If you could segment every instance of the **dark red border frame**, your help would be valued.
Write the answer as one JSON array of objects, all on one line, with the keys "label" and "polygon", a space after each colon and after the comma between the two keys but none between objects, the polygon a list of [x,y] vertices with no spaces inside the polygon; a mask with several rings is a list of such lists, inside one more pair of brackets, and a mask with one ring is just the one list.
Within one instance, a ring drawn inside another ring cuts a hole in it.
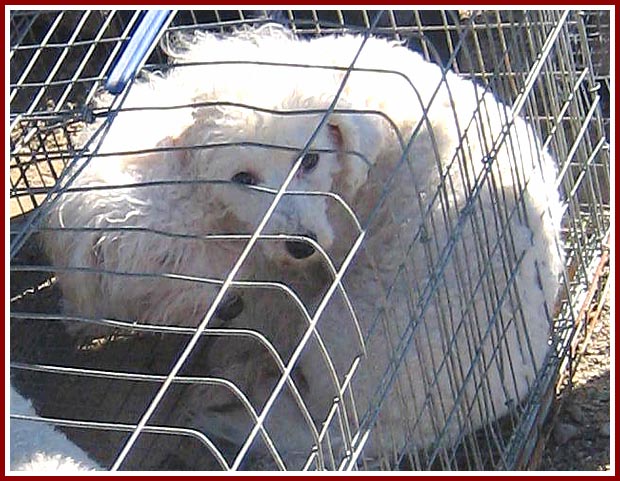
[{"label": "dark red border frame", "polygon": [[[8,95],[8,81],[6,77],[6,71],[8,67],[8,57],[9,47],[7,43],[7,32],[5,31],[8,19],[8,13],[11,7],[17,7],[32,6],[33,2],[22,2],[18,1],[3,5],[3,20],[0,27],[4,44],[4,94],[2,98],[2,105],[5,116],[5,123],[8,118],[6,99]],[[331,6],[335,3],[322,0],[315,1],[312,5],[303,3],[297,5],[276,0],[268,2],[244,2],[244,5],[262,5],[266,3],[276,6],[291,6],[302,7]],[[7,243],[8,236],[7,195],[3,195],[2,200],[2,213],[5,229],[5,234],[2,238],[5,263],[7,261],[9,245]],[[68,0],[61,4],[37,4],[36,7],[52,8],[56,7],[62,9],[68,6],[82,6],[103,7],[104,5],[75,0]],[[8,477],[5,463],[6,451],[5,441],[6,433],[6,406],[1,420],[3,436],[1,443],[4,448],[2,462],[3,469],[1,474],[2,478]],[[614,120],[617,113],[617,97],[612,95],[611,116],[615,137],[612,141],[618,139],[619,130],[618,125]],[[617,94],[617,80],[619,54],[618,48],[614,49],[615,69],[612,78],[612,94]],[[386,6],[399,6],[435,8],[440,5],[428,4],[413,4],[397,0]],[[583,7],[583,3],[573,2],[559,2],[555,0],[541,4],[545,6],[570,7],[570,6]],[[116,6],[125,7],[138,7],[143,5],[138,2],[118,1],[104,7],[109,8]],[[454,476],[430,476],[415,474],[406,474],[397,478],[406,477],[441,479],[450,479]],[[611,188],[614,191],[620,177],[615,159],[613,155],[611,161],[614,166],[614,176]],[[1,331],[0,336],[2,340],[2,360],[3,372],[6,372],[4,345],[6,341],[6,328]],[[376,2],[367,3],[350,1],[337,5],[367,5],[372,8],[381,8]],[[169,6],[169,2],[160,0],[143,4],[145,6]],[[610,438],[612,450],[616,453],[614,458],[618,459],[620,450],[614,438]],[[499,2],[493,2],[486,0],[477,0],[474,5],[492,5],[497,6]],[[536,7],[536,4],[526,3],[515,3],[508,6],[512,7]],[[613,8],[613,21],[616,27],[620,16],[618,8]],[[607,0],[591,6],[616,6],[616,2]],[[281,475],[275,476],[267,474],[260,477],[268,477],[272,476],[281,479],[299,477],[292,475]],[[187,2],[182,5],[193,5],[205,8],[211,5],[194,2]],[[328,475],[320,475],[321,479],[342,479],[342,476]],[[5,294],[8,286],[4,285],[7,275],[9,266],[5,265],[3,286]],[[2,309],[4,313],[8,307],[6,295],[3,295]],[[3,185],[6,186],[8,181],[6,177],[8,170],[5,166],[3,170]],[[613,238],[615,240],[617,219],[614,207],[614,218]],[[387,476],[383,475],[364,475],[363,478],[382,478]],[[8,133],[5,127],[5,137],[3,143],[4,149],[7,150],[7,139]],[[37,479],[41,476],[20,476],[20,479]],[[594,477],[594,473],[589,474],[583,473],[577,478]],[[210,474],[199,477],[224,477],[227,475]],[[247,476],[239,475],[234,478],[252,479],[256,476]],[[216,5],[236,5],[227,1]],[[617,408],[619,402],[614,398],[615,407]],[[9,152],[5,152],[4,159],[8,158]],[[6,377],[5,380],[5,401],[7,396],[6,391]],[[463,4],[464,7],[471,7],[471,4]],[[7,318],[4,325],[8,325],[9,319]],[[612,154],[614,153],[615,146],[612,145]],[[614,253],[612,243],[612,259]],[[618,365],[617,358],[615,369]],[[456,4],[450,4],[451,8]],[[521,476],[527,476],[524,472]],[[534,476],[528,476],[530,479]]]}]

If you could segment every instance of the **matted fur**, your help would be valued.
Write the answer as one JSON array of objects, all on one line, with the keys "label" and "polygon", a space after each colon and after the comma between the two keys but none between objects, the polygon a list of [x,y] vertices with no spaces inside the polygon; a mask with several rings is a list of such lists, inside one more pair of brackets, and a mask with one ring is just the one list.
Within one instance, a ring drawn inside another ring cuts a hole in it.
[{"label": "matted fur", "polygon": [[[413,335],[393,388],[382,405],[377,426],[363,453],[377,465],[392,452],[427,447],[439,436],[440,445],[450,445],[469,432],[505,414],[526,395],[546,356],[552,315],[564,258],[558,235],[562,210],[555,182],[555,165],[530,126],[478,85],[441,69],[397,43],[371,37],[365,44],[333,113],[310,147],[321,152],[316,170],[298,173],[288,190],[338,193],[363,223],[373,213],[364,243],[343,280],[366,338],[365,355],[339,292],[333,298],[316,326],[338,375],[338,384],[327,374],[327,364],[313,337],[296,365],[305,380],[304,399],[319,429],[343,380],[358,356],[362,361],[351,383],[358,417],[350,404],[346,421],[353,425],[374,413],[381,382],[402,336]],[[230,180],[237,172],[251,172],[265,185],[277,189],[322,117],[316,110],[327,109],[363,39],[349,34],[301,41],[281,28],[271,26],[220,36],[205,33],[181,42],[175,61],[187,64],[133,86],[124,106],[137,110],[119,113],[98,152],[102,154],[166,147],[168,151],[93,158],[73,186],[100,185],[165,180]],[[235,185],[177,184],[62,194],[51,213],[48,226],[141,227],[181,234],[252,233],[272,198]],[[84,233],[48,231],[43,239],[54,264],[129,272],[170,273],[222,279],[233,265],[243,244],[177,238],[150,232],[117,231]],[[68,312],[159,324],[196,325],[207,310],[215,288],[189,281],[58,271]],[[338,267],[355,239],[353,225],[341,205],[325,196],[285,196],[265,233],[313,234]],[[297,290],[312,312],[320,303],[328,277],[319,253],[304,259],[293,259],[280,242],[262,242],[239,277],[270,280],[271,273]],[[312,439],[286,387],[266,425],[289,468],[300,468],[311,451]],[[190,392],[187,420],[213,437],[241,445],[249,431],[244,410],[209,410],[220,401],[198,386]],[[272,302],[264,293],[251,299],[235,323],[269,330],[291,351],[306,325],[297,318],[290,302]],[[247,375],[261,369],[246,352],[236,357],[233,339],[209,358],[232,378],[244,378],[247,391],[258,392],[257,408],[267,399],[279,374]],[[331,443],[338,457],[344,453],[343,440],[333,428]],[[254,143],[201,149],[201,145],[233,142]],[[143,111],[143,107],[188,106],[180,109]],[[290,150],[259,147],[255,143],[294,148]],[[271,109],[292,115],[273,114],[259,109]],[[299,64],[339,68],[310,68]]]}]

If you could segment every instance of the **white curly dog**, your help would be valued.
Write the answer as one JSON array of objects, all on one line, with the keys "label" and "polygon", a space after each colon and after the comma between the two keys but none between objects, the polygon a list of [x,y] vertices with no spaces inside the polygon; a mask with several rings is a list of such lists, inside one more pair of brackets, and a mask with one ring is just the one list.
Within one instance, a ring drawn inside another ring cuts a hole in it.
[{"label": "white curly dog", "polygon": [[[242,294],[244,303],[221,316],[275,339],[285,364],[301,342],[293,376],[310,417],[304,416],[289,384],[280,391],[264,426],[286,468],[299,469],[311,455],[320,467],[343,467],[361,452],[369,467],[393,466],[402,452],[455,445],[461,437],[503,416],[527,395],[545,359],[564,257],[559,238],[562,209],[555,183],[555,164],[530,125],[480,86],[441,69],[398,43],[371,37],[366,40],[352,72],[346,73],[365,38],[347,34],[304,40],[272,25],[227,35],[198,34],[176,51],[177,68],[133,86],[101,145],[71,187],[102,187],[62,193],[52,208],[43,238],[47,253],[57,268],[67,313],[143,323],[194,326],[200,322],[220,285],[209,280],[226,278],[248,239],[208,238],[211,234],[252,234],[298,158],[299,168],[263,232],[269,238],[260,239],[237,279],[279,281],[291,287],[313,315],[320,305],[314,334],[289,295],[275,301],[265,289]],[[236,353],[234,338],[218,351],[216,341],[209,359],[224,377],[236,378],[259,414],[280,377],[281,368],[269,367],[263,351]],[[192,390],[186,420],[209,436],[242,447],[252,427],[244,407],[222,409],[218,398],[205,387]],[[342,291],[335,289],[327,305],[320,304],[333,279],[326,257],[338,268],[347,260],[342,283],[356,316],[349,311]],[[305,153],[300,156],[345,79],[335,107]],[[338,197],[347,203],[361,225],[362,231]],[[302,236],[288,241],[281,233]],[[77,273],[64,267],[88,268]]]},{"label": "white curly dog", "polygon": [[21,418],[11,419],[10,430],[11,447],[10,452],[10,469],[16,471],[37,471],[41,474],[48,474],[54,472],[92,471],[101,469],[85,452],[67,438],[63,433],[46,423],[28,420],[27,417],[36,418],[36,411],[30,400],[19,394],[11,383],[10,388],[10,407],[12,415],[22,416]]}]

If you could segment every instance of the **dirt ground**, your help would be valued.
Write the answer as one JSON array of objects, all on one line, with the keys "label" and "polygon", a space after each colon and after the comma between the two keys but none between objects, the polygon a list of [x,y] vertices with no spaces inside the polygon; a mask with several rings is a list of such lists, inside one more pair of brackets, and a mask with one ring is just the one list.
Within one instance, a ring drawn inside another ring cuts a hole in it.
[{"label": "dirt ground", "polygon": [[610,316],[610,297],[608,293],[602,312],[601,318],[594,328],[583,356],[577,366],[573,379],[572,386],[565,388],[559,396],[562,402],[549,436],[539,469],[554,471],[610,471]]}]

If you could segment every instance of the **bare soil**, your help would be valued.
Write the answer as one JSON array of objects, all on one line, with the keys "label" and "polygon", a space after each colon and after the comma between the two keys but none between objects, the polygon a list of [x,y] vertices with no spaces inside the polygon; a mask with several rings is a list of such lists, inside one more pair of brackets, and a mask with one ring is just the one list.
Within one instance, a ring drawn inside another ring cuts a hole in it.
[{"label": "bare soil", "polygon": [[544,451],[539,469],[557,471],[610,471],[610,298],[609,293],[604,300],[604,305],[599,322],[594,325],[587,347],[577,366],[571,383],[560,392],[559,399],[560,407],[550,427],[550,436]]}]

